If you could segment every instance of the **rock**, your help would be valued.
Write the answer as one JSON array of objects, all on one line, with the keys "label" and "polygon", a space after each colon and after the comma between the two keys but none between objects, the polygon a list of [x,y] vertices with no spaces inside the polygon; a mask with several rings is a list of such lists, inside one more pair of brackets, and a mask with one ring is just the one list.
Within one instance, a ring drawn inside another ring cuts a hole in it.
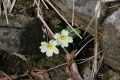
[{"label": "rock", "polygon": [[16,53],[21,55],[22,53],[25,56],[29,57],[27,58],[34,57],[34,55],[40,55],[42,57],[40,53],[41,53],[39,49],[39,47],[42,41],[43,41],[42,24],[38,18],[25,16],[23,15],[16,15],[18,16],[9,17],[9,20],[10,24],[6,24],[6,20],[1,18],[0,19],[0,69],[4,71],[8,74],[24,74],[24,73],[28,68],[28,63],[24,60],[18,56],[17,56],[11,53]]},{"label": "rock", "polygon": [[120,80],[120,75],[115,72],[114,72],[111,70],[107,71],[102,77],[102,80]]},{"label": "rock", "polygon": [[[74,0],[75,5],[74,9],[75,7],[75,10],[82,14],[92,16],[90,17],[94,16],[96,3],[97,3],[97,0]],[[68,7],[72,9],[73,7],[73,0],[69,0],[68,2],[67,0],[67,5],[70,6]]]},{"label": "rock", "polygon": [[20,15],[10,18],[9,19],[10,24],[6,24],[6,20],[4,19],[0,19],[0,49],[1,49],[8,52],[8,53],[19,52],[33,53],[37,51],[39,51],[39,49],[38,49],[40,44],[42,40],[42,30],[41,25],[42,27],[40,20],[39,20],[36,18],[28,17],[23,15]]},{"label": "rock", "polygon": [[120,72],[120,62],[119,64],[120,58],[120,50],[119,52],[120,48],[120,8],[116,11],[110,16],[106,19],[104,23],[105,23],[104,28],[103,26],[104,30],[102,35],[103,37],[103,44],[104,54],[105,52],[104,57],[105,63],[109,65],[110,67],[118,72]]},{"label": "rock", "polygon": [[12,54],[5,52],[7,51],[0,50],[0,70],[1,70],[10,75],[14,75],[15,74],[19,75],[24,74],[27,70],[28,66],[27,62],[16,56]]}]

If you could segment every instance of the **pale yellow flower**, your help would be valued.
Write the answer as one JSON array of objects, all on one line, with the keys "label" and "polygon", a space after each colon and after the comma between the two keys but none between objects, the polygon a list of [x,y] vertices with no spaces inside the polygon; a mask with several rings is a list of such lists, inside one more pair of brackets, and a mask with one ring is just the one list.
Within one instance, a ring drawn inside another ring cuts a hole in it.
[{"label": "pale yellow flower", "polygon": [[54,40],[50,40],[49,43],[45,42],[41,42],[41,46],[39,47],[41,50],[41,52],[46,53],[47,56],[49,57],[53,55],[53,53],[58,54],[59,52],[60,51],[56,48],[57,42]]},{"label": "pale yellow flower", "polygon": [[69,36],[69,32],[65,30],[63,30],[62,29],[61,34],[57,33],[54,35],[55,40],[56,38],[57,43],[63,47],[68,47],[70,42],[71,44],[73,42],[73,38]]}]

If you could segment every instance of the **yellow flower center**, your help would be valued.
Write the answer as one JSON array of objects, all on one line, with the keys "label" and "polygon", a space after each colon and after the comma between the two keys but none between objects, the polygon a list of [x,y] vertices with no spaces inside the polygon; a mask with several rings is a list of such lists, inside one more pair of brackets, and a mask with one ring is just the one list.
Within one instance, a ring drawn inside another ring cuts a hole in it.
[{"label": "yellow flower center", "polygon": [[48,49],[52,49],[54,47],[52,45],[48,44],[47,47]]},{"label": "yellow flower center", "polygon": [[67,36],[62,36],[59,38],[63,41],[65,41],[66,37]]}]

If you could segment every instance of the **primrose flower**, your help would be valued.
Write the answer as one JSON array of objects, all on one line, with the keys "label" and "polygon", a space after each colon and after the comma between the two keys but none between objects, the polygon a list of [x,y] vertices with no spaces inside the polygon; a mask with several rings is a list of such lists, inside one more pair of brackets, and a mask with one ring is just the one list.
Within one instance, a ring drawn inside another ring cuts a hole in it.
[{"label": "primrose flower", "polygon": [[61,34],[57,33],[54,35],[54,37],[58,43],[60,45],[62,46],[60,47],[68,47],[69,44],[67,43],[72,43],[73,42],[73,38],[69,36],[69,32],[65,30],[63,30],[62,29]]},{"label": "primrose flower", "polygon": [[47,56],[50,57],[54,54],[52,53],[58,54],[59,52],[57,48],[56,49],[57,42],[54,40],[50,40],[49,43],[45,42],[41,42],[41,46],[39,47],[41,50],[41,52],[46,53]]}]

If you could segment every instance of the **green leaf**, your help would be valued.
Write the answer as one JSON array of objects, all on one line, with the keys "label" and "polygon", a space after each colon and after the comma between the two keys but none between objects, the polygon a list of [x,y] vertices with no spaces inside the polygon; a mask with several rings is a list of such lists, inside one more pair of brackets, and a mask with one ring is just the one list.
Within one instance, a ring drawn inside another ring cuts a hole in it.
[{"label": "green leaf", "polygon": [[[68,26],[67,25],[66,30],[70,33],[68,34],[72,37],[77,37],[76,33]],[[78,28],[74,28],[75,31],[79,34],[81,34],[81,32]]]},{"label": "green leaf", "polygon": [[57,33],[61,32],[63,30],[63,26],[58,25],[54,27],[54,32]]}]

